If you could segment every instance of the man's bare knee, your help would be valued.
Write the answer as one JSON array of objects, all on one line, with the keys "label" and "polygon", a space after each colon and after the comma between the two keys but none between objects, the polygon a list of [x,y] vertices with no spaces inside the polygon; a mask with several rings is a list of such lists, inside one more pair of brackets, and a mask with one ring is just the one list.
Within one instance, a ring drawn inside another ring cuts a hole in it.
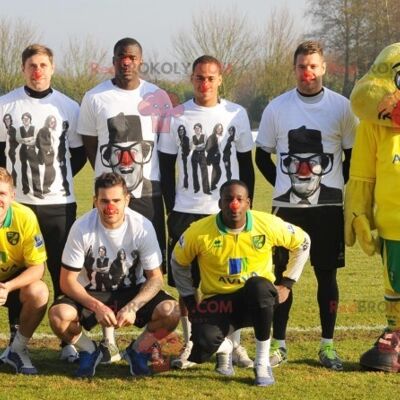
[{"label": "man's bare knee", "polygon": [[36,281],[20,289],[20,299],[22,304],[36,305],[38,307],[42,306],[47,305],[48,300],[49,296],[49,291],[47,285],[42,281]]}]

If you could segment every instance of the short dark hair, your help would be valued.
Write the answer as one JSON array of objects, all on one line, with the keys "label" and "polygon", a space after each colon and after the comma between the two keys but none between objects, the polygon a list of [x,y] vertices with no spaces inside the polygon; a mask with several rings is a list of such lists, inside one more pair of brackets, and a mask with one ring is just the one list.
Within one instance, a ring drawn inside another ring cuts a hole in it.
[{"label": "short dark hair", "polygon": [[242,187],[246,190],[248,198],[249,196],[249,190],[247,184],[242,181],[238,179],[231,179],[233,180],[229,180],[222,184],[219,191],[220,197],[222,197],[224,191],[231,186],[236,185],[238,185]]},{"label": "short dark hair", "polygon": [[25,118],[25,117],[29,118],[30,122],[32,122],[32,115],[28,112],[26,112],[21,115],[21,120]]},{"label": "short dark hair", "polygon": [[49,48],[43,45],[39,44],[32,44],[23,50],[22,55],[22,65],[25,65],[25,62],[31,57],[35,55],[40,54],[47,55],[52,65],[54,56],[53,51]]},{"label": "short dark hair", "polygon": [[220,74],[222,74],[222,65],[220,61],[216,58],[212,56],[208,55],[203,55],[199,57],[193,62],[192,69],[192,74],[198,64],[213,64],[217,65]]},{"label": "short dark hair", "polygon": [[117,186],[121,186],[125,195],[128,194],[128,191],[126,183],[123,177],[120,175],[116,173],[112,172],[107,172],[103,173],[95,179],[95,196],[97,197],[100,189],[107,188],[109,188]]},{"label": "short dark hair", "polygon": [[296,65],[297,60],[297,56],[301,54],[304,55],[308,55],[316,53],[320,55],[323,59],[323,48],[320,42],[311,40],[303,42],[296,48],[294,55],[293,64]]},{"label": "short dark hair", "polygon": [[140,43],[135,39],[134,38],[126,37],[127,38],[120,39],[114,46],[113,50],[113,54],[115,55],[118,49],[122,47],[133,46],[137,46],[140,50],[141,55],[142,53],[142,47]]}]

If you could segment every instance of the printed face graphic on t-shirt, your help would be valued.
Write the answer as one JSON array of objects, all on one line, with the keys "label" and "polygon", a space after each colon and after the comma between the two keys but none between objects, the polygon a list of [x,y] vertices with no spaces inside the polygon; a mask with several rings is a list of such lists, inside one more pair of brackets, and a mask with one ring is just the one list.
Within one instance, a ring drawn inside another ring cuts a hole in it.
[{"label": "printed face graphic on t-shirt", "polygon": [[[286,193],[274,199],[280,201],[293,202],[291,193],[298,197],[301,203],[311,204],[308,199],[315,194],[320,189],[326,191],[328,187],[321,185],[322,177],[330,172],[333,166],[333,155],[323,152],[322,140],[320,131],[307,128],[303,126],[297,129],[290,130],[288,134],[288,153],[280,153],[281,160],[280,167],[282,172],[290,177],[291,189]],[[330,188],[330,196],[337,189]],[[341,191],[338,189],[337,195],[341,196]],[[320,203],[321,191],[317,202]]]},{"label": "printed face graphic on t-shirt", "polygon": [[104,166],[111,168],[113,172],[117,173],[123,176],[126,182],[129,191],[136,189],[143,181],[143,166],[151,160],[154,145],[153,141],[147,140],[143,140],[140,117],[136,115],[131,115],[125,116],[122,112],[116,116],[111,118],[107,121],[109,133],[109,142],[100,147],[101,160]]}]

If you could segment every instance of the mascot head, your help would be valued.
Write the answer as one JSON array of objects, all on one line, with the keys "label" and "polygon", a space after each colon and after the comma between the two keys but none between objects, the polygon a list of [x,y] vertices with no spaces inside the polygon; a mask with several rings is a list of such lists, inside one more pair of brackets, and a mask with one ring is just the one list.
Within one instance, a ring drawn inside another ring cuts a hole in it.
[{"label": "mascot head", "polygon": [[384,48],[374,62],[365,76],[358,81],[353,90],[350,98],[353,111],[359,119],[380,125],[391,127],[400,128],[400,43],[395,43]]}]

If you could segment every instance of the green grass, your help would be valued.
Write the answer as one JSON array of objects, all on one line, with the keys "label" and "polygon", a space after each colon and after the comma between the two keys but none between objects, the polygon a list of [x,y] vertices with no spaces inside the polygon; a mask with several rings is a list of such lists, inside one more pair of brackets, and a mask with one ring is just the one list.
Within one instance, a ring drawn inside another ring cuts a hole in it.
[{"label": "green grass", "polygon": [[[316,296],[316,284],[312,269],[308,264],[299,282],[295,287],[295,299],[290,321],[287,341],[289,348],[289,363],[274,370],[276,384],[269,388],[253,388],[253,374],[251,370],[236,369],[236,376],[230,379],[214,374],[214,366],[211,362],[186,371],[168,371],[143,380],[130,377],[125,361],[109,366],[99,366],[95,378],[89,381],[79,381],[72,377],[77,366],[61,363],[58,359],[58,341],[52,336],[46,318],[36,332],[41,335],[33,339],[30,346],[32,359],[42,375],[33,377],[17,376],[8,365],[0,367],[0,399],[108,399],[247,399],[360,399],[367,398],[376,400],[389,398],[399,391],[400,375],[360,371],[358,363],[359,355],[371,346],[385,322],[382,295],[381,263],[378,257],[368,258],[357,247],[346,250],[347,266],[338,272],[341,297],[335,342],[340,355],[344,360],[345,372],[337,373],[318,367],[317,356],[320,332]],[[76,188],[79,215],[91,208],[93,175],[88,164],[76,178]],[[270,210],[271,190],[261,176],[257,175],[254,209]],[[8,330],[5,310],[0,308],[0,327],[3,334],[0,347],[6,347],[4,336]],[[132,329],[125,329],[117,335],[121,349],[128,344],[132,336]],[[247,329],[243,334],[243,340],[250,353],[254,356],[254,344],[252,332]]]}]

